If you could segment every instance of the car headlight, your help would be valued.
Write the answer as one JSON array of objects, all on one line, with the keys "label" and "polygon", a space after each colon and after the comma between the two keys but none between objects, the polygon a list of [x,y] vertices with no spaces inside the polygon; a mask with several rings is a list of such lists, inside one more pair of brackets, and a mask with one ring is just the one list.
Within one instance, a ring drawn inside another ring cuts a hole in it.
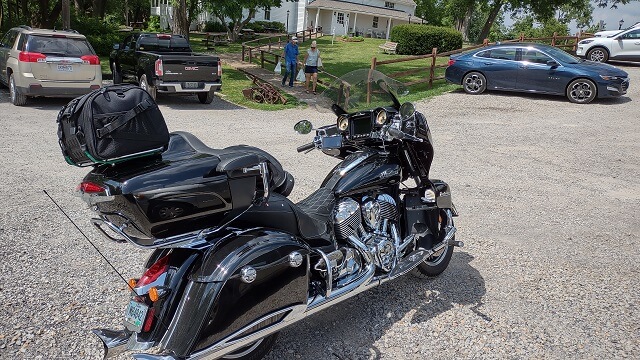
[{"label": "car headlight", "polygon": [[348,129],[349,123],[348,118],[341,116],[338,120],[338,127],[341,131],[345,131]]},{"label": "car headlight", "polygon": [[621,78],[616,76],[600,75],[599,76],[604,80],[612,80],[623,79]]},{"label": "car headlight", "polygon": [[585,45],[583,44],[588,44],[594,41],[595,40],[590,39],[592,40],[583,40],[578,43],[578,44]]},{"label": "car headlight", "polygon": [[377,114],[376,120],[377,124],[382,125],[386,123],[387,119],[387,115],[386,111],[382,110]]}]

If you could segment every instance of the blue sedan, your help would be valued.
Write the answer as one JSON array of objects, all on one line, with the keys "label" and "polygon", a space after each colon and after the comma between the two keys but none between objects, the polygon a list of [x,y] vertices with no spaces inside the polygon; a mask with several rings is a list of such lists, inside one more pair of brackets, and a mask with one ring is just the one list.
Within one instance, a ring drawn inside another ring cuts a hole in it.
[{"label": "blue sedan", "polygon": [[564,95],[572,102],[584,104],[589,103],[597,98],[617,97],[626,94],[629,84],[628,73],[611,65],[582,60],[554,47],[541,44],[512,43],[480,48],[450,58],[446,74],[447,81],[462,85],[466,93],[479,94],[487,90],[499,90]]}]

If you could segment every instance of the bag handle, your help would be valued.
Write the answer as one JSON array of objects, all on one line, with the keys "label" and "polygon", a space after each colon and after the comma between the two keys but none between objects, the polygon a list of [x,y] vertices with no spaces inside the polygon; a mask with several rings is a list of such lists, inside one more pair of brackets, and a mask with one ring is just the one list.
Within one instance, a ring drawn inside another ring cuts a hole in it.
[{"label": "bag handle", "polygon": [[147,98],[130,110],[123,114],[117,119],[111,122],[100,129],[99,128],[96,132],[99,138],[102,138],[128,122],[134,118],[139,114],[152,108],[155,104],[151,100]]}]

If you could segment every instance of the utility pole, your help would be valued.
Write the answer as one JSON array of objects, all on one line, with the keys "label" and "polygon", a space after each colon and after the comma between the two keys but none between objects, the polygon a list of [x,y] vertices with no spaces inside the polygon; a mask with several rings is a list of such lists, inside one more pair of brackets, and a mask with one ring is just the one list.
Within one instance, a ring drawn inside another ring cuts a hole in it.
[{"label": "utility pole", "polygon": [[63,29],[69,29],[71,28],[70,21],[70,0],[62,0],[62,19]]}]

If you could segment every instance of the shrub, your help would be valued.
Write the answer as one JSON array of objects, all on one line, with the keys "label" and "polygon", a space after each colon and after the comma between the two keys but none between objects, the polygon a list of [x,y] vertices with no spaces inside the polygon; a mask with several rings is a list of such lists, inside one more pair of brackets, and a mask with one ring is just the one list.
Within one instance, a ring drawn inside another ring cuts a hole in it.
[{"label": "shrub", "polygon": [[92,46],[98,55],[103,56],[109,55],[113,47],[113,44],[121,41],[123,36],[118,30],[118,26],[113,23],[104,22],[103,20],[87,17],[72,17],[71,22],[71,27],[75,30],[84,35]]},{"label": "shrub", "polygon": [[275,29],[279,32],[285,32],[285,26],[283,23],[275,21],[255,21],[247,24],[246,27],[247,28],[254,30],[255,32],[259,32],[261,33],[268,32],[264,29],[268,28]]},{"label": "shrub", "polygon": [[147,24],[146,30],[144,31],[157,33],[162,31],[160,24],[160,17],[158,16],[151,16]]},{"label": "shrub", "polygon": [[206,32],[226,32],[227,30],[225,26],[219,22],[217,21],[208,21],[205,23],[204,30]]},{"label": "shrub", "polygon": [[404,24],[393,27],[390,36],[390,41],[398,43],[396,51],[398,54],[413,55],[431,54],[433,48],[438,48],[438,52],[445,52],[462,48],[463,38],[461,33],[451,28],[416,24]]}]

